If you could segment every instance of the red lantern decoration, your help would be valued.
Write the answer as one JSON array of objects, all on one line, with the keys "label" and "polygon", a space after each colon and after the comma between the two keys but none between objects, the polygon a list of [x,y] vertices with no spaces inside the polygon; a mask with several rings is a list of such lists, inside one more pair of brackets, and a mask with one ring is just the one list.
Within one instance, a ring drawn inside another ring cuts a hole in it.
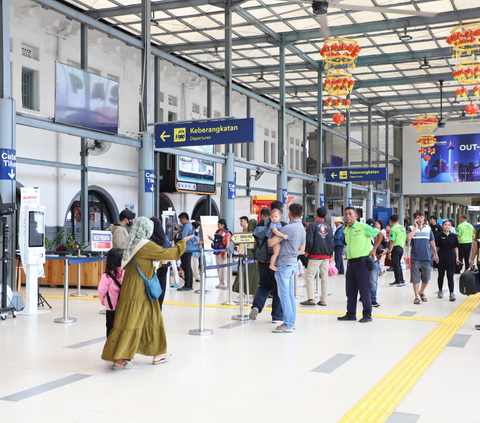
[{"label": "red lantern decoration", "polygon": [[470,115],[472,118],[473,121],[473,116],[479,111],[479,107],[477,104],[471,103],[466,108],[466,113]]},{"label": "red lantern decoration", "polygon": [[427,163],[428,162],[431,160],[431,157],[427,155],[425,157],[424,155],[424,159]]},{"label": "red lantern decoration", "polygon": [[351,103],[351,101],[347,99],[348,100],[345,100],[344,104],[347,111],[349,110]]},{"label": "red lantern decoration", "polygon": [[339,127],[340,125],[340,124],[344,122],[344,115],[340,113],[338,113],[333,116],[333,120]]}]

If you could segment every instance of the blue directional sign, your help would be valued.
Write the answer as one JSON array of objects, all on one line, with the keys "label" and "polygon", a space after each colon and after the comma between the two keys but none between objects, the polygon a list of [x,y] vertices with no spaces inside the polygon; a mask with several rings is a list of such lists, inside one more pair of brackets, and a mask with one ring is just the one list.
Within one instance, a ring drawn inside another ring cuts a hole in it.
[{"label": "blue directional sign", "polygon": [[324,194],[320,194],[320,203],[319,207],[324,207]]},{"label": "blue directional sign", "polygon": [[387,181],[387,167],[372,167],[370,168],[330,168],[326,170],[326,182],[350,182],[373,181]]},{"label": "blue directional sign", "polygon": [[215,121],[184,123],[185,124],[159,125],[155,126],[155,148],[178,147],[185,147],[202,145],[227,144],[255,142],[255,122],[254,118],[248,118],[246,119],[238,119]]},{"label": "blue directional sign", "polygon": [[0,157],[1,161],[0,168],[0,180],[16,180],[16,151],[8,149],[0,149]]},{"label": "blue directional sign", "polygon": [[347,201],[348,207],[352,207],[353,206],[353,202],[352,197],[348,197],[348,200]]},{"label": "blue directional sign", "polygon": [[235,197],[235,195],[236,187],[234,182],[228,182],[228,198],[229,200],[233,200]]},{"label": "blue directional sign", "polygon": [[153,193],[155,188],[154,181],[155,181],[154,172],[153,170],[145,170],[145,192],[148,193]]},{"label": "blue directional sign", "polygon": [[380,195],[375,195],[374,198],[374,205],[377,207],[385,207],[386,203],[386,196]]},{"label": "blue directional sign", "polygon": [[283,204],[287,204],[288,200],[288,193],[286,189],[282,189],[282,200]]}]

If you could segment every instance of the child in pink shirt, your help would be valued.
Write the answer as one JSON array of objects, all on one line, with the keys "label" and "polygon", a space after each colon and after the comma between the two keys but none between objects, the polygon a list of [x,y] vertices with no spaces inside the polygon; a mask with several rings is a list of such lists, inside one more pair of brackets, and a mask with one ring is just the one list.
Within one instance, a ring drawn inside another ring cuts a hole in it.
[{"label": "child in pink shirt", "polygon": [[105,273],[103,274],[98,286],[99,298],[102,304],[106,309],[106,318],[107,338],[114,324],[115,311],[124,275],[124,269],[121,268],[121,263],[123,254],[123,250],[118,248],[113,248],[107,253],[106,268]]}]

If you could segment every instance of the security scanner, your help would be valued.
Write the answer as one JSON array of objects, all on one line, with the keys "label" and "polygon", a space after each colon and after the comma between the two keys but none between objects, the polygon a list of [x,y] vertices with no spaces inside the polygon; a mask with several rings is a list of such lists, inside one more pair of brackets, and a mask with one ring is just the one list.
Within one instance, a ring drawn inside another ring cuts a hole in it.
[{"label": "security scanner", "polygon": [[25,206],[25,243],[24,247],[25,255],[23,266],[26,274],[26,300],[25,307],[23,311],[24,314],[38,314],[38,286],[39,266],[43,266],[45,262],[45,207],[41,206]]}]

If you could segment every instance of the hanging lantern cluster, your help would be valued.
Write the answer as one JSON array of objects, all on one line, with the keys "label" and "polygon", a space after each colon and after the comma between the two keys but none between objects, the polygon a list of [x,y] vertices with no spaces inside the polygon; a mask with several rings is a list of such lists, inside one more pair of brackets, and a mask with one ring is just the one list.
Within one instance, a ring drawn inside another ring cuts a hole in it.
[{"label": "hanging lantern cluster", "polygon": [[[348,111],[352,102],[347,99],[345,100],[341,97],[345,97],[353,91],[355,82],[353,78],[352,71],[355,67],[355,63],[361,49],[356,40],[342,38],[326,40],[320,52],[325,61],[325,69],[329,71],[324,82],[323,86],[329,97],[327,99],[325,103],[326,108],[330,109],[333,105],[337,111],[343,106]],[[334,121],[338,126],[344,121],[344,117],[341,113],[337,113],[334,117]],[[332,96],[338,97],[335,100]]]},{"label": "hanging lantern cluster", "polygon": [[416,132],[421,133],[425,132],[426,131],[432,132],[436,127],[438,123],[438,120],[435,116],[431,115],[422,115],[417,117],[413,123],[413,125],[416,129]]},{"label": "hanging lantern cluster", "polygon": [[[462,25],[455,28],[451,31],[451,35],[447,38],[447,42],[452,48],[454,52],[453,59],[459,59],[463,57],[463,61],[457,64],[453,73],[454,78],[462,88],[456,90],[457,99],[463,98],[464,102],[468,100],[469,90],[466,86],[474,85],[473,90],[477,103],[480,95],[480,62],[476,57],[476,53],[480,53],[480,22],[474,24]],[[479,111],[479,107],[475,103],[471,103],[466,106],[465,112],[473,117]]]},{"label": "hanging lantern cluster", "polygon": [[[433,133],[438,123],[438,119],[432,115],[422,115],[417,117],[413,123],[413,125],[418,133],[423,133],[418,137],[417,143],[420,148],[419,152],[422,157],[424,161],[428,162],[431,160],[431,156],[436,152],[434,147],[437,141]],[[430,132],[426,134],[423,134],[425,132]]]}]

